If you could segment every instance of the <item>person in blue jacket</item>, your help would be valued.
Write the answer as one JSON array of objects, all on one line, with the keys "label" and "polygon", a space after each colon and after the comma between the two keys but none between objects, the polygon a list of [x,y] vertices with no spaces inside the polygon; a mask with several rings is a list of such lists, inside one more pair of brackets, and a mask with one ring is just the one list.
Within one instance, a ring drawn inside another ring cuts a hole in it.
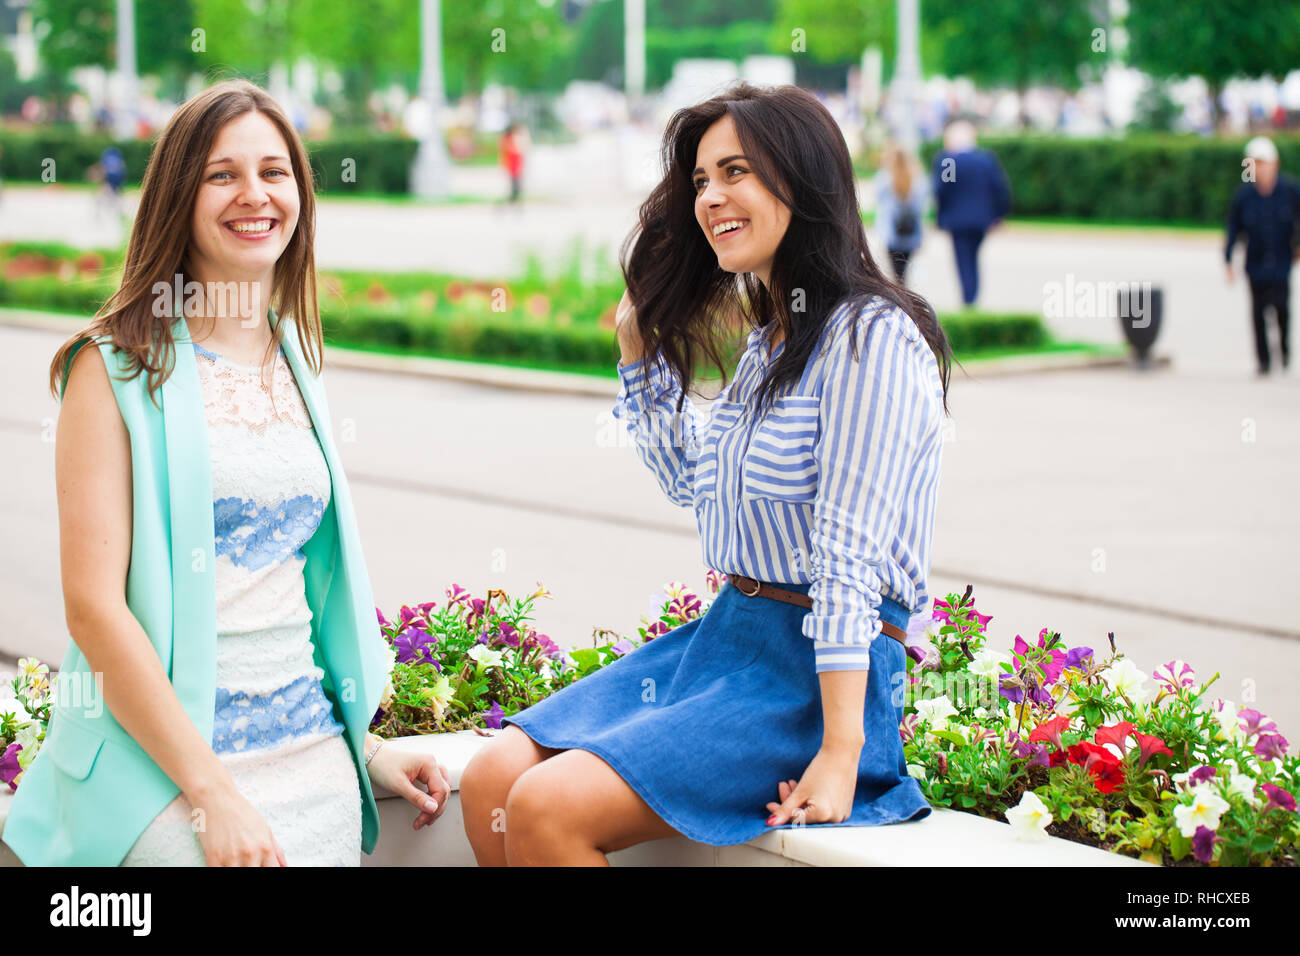
[{"label": "person in blue jacket", "polygon": [[1289,277],[1293,261],[1300,253],[1297,243],[1300,238],[1300,185],[1293,179],[1280,175],[1277,149],[1269,139],[1261,136],[1248,141],[1245,152],[1247,169],[1253,171],[1253,180],[1241,185],[1232,199],[1228,218],[1225,257],[1228,282],[1234,281],[1232,254],[1238,235],[1246,236],[1245,270],[1250,284],[1253,323],[1259,376],[1267,376],[1271,364],[1265,316],[1265,310],[1272,308],[1278,328],[1282,366],[1285,371],[1289,364]]},{"label": "person in blue jacket", "polygon": [[994,154],[976,146],[975,129],[968,121],[956,120],[946,128],[943,149],[936,157],[931,185],[936,204],[936,226],[950,232],[965,305],[972,305],[979,294],[978,250],[988,231],[998,225],[1011,209],[1011,188],[1005,173]]}]

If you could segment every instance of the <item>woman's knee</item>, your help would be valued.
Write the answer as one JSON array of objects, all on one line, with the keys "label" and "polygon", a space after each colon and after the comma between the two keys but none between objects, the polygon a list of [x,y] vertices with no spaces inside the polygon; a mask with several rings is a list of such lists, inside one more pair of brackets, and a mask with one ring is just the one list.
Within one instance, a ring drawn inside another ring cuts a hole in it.
[{"label": "woman's knee", "polygon": [[526,734],[509,725],[493,742],[478,752],[463,771],[460,786],[462,804],[473,804],[476,810],[482,800],[497,800],[493,806],[504,808],[506,796],[519,776],[545,758],[545,752],[538,748]]}]

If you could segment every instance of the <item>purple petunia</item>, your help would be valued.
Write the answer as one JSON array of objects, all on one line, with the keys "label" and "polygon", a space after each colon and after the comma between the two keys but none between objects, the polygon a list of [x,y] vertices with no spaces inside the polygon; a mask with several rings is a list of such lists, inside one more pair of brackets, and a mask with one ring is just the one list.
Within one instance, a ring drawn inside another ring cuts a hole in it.
[{"label": "purple petunia", "polygon": [[548,658],[552,659],[556,659],[563,656],[564,651],[545,634],[535,633],[535,637],[543,655]]},{"label": "purple petunia", "polygon": [[635,646],[628,639],[623,639],[611,646],[611,651],[617,655],[622,656],[633,650]]},{"label": "purple petunia", "polygon": [[1077,670],[1085,670],[1094,657],[1094,652],[1092,648],[1084,646],[1080,646],[1071,649],[1067,652],[1064,664],[1062,669],[1068,669],[1073,668]]},{"label": "purple petunia", "polygon": [[[1269,799],[1263,812],[1267,812],[1275,807],[1294,813],[1297,808],[1296,798],[1290,792],[1270,783],[1266,783],[1261,786]],[[0,774],[0,780],[4,775]]]},{"label": "purple petunia", "polygon": [[429,645],[437,640],[427,632],[415,627],[407,627],[393,638],[393,645],[397,653],[397,661],[401,663],[434,663]]},{"label": "purple petunia", "polygon": [[1280,761],[1285,757],[1288,747],[1288,742],[1284,736],[1278,733],[1261,733],[1251,751],[1256,755],[1267,759]]},{"label": "purple petunia", "polygon": [[23,772],[17,757],[18,753],[23,749],[21,745],[15,742],[10,744],[0,756],[0,783],[7,784],[12,791],[16,791],[15,777]]},{"label": "purple petunia", "polygon": [[1200,825],[1196,830],[1193,840],[1193,851],[1196,858],[1199,862],[1207,864],[1212,862],[1214,857],[1214,844],[1223,842],[1223,838],[1217,836],[1208,826]]},{"label": "purple petunia", "polygon": [[511,625],[507,623],[501,623],[499,626],[499,643],[508,646],[516,648],[520,646],[520,637],[516,629]]},{"label": "purple petunia", "polygon": [[496,701],[493,701],[491,710],[484,712],[485,727],[489,729],[500,729],[504,712]]},{"label": "purple petunia", "polygon": [[1277,732],[1276,723],[1256,709],[1243,708],[1238,711],[1238,716],[1241,728],[1247,739],[1266,732]]}]

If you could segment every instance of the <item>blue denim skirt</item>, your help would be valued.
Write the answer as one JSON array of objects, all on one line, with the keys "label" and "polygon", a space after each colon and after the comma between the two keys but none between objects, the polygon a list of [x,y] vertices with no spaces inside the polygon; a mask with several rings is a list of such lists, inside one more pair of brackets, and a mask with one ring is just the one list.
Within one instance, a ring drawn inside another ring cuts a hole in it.
[{"label": "blue denim skirt", "polygon": [[[666,823],[694,841],[716,846],[744,843],[769,830],[767,802],[780,802],[779,781],[801,778],[822,743],[823,716],[813,643],[800,629],[807,609],[768,598],[744,596],[728,582],[703,616],[653,640],[501,723],[515,725],[544,748],[586,750],[603,759]],[[851,816],[839,823],[806,824],[807,827],[872,826],[922,819],[932,812],[916,780],[907,774],[899,730],[906,684],[905,653],[902,643],[882,633],[872,644],[863,716],[864,737]],[[880,618],[905,630],[910,616],[907,608],[885,596]],[[782,584],[785,589],[807,593],[808,585]]]}]

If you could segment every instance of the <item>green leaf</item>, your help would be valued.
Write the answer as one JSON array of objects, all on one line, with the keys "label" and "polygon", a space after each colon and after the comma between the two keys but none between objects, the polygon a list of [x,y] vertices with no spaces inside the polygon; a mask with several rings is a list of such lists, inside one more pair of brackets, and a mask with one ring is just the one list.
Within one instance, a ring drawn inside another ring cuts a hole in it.
[{"label": "green leaf", "polygon": [[966,742],[963,737],[954,732],[946,730],[930,731],[934,736],[947,741],[957,746],[964,746]]}]

